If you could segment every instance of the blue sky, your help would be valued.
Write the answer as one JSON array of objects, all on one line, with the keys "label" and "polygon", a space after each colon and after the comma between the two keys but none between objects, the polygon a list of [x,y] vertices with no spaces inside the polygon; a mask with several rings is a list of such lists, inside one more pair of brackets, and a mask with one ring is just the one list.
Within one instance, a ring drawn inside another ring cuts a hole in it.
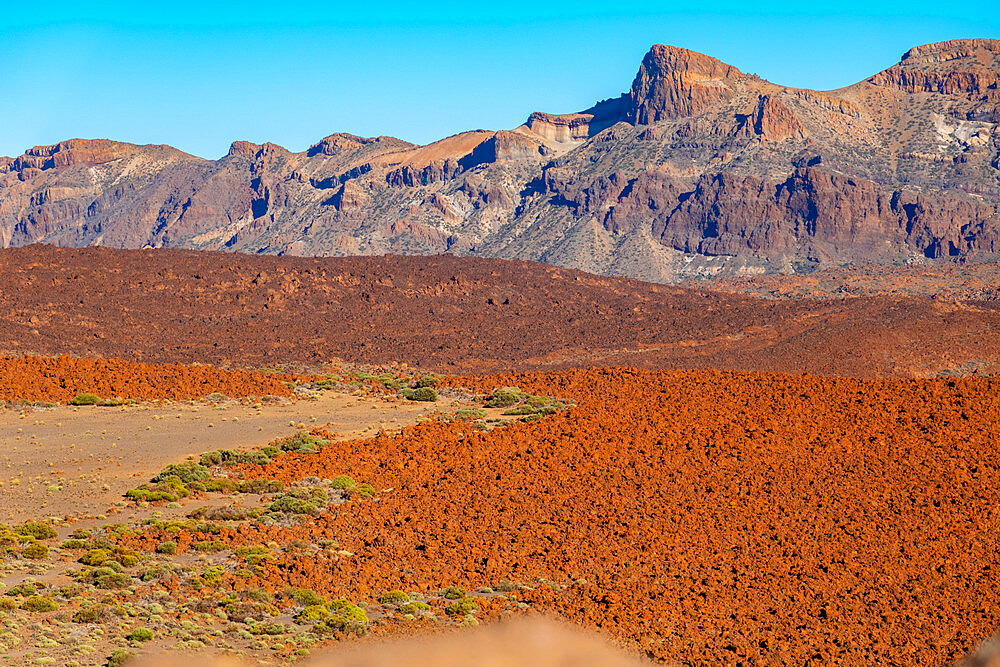
[{"label": "blue sky", "polygon": [[73,137],[108,138],[139,143],[166,143],[201,157],[220,158],[233,140],[271,141],[299,151],[334,131],[367,135],[386,134],[421,143],[473,128],[514,128],[533,111],[572,112],[625,91],[650,44],[665,43],[698,50],[779,84],[828,90],[848,85],[894,63],[909,46],[959,37],[1000,37],[1000,13],[993,2],[933,3],[810,2],[801,6],[762,2],[656,3],[635,0],[622,10],[607,2],[417,3],[215,3],[211,2],[135,3],[19,3],[0,12],[0,118],[0,155],[17,155],[29,147]]}]

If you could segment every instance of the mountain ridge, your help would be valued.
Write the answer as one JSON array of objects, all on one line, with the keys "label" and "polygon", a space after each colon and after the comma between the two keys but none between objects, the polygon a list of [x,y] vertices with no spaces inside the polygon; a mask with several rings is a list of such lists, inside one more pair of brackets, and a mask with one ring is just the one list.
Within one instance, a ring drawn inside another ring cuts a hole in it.
[{"label": "mountain ridge", "polygon": [[276,145],[235,141],[220,160],[200,159],[168,146],[76,139],[30,149],[17,158],[0,158],[0,248],[42,242],[68,246],[173,247],[294,255],[411,254],[451,253],[545,261],[560,266],[666,282],[703,275],[787,272],[848,262],[905,263],[994,260],[1000,248],[1000,40],[966,39],[913,47],[896,64],[853,85],[827,92],[776,85],[702,53],[656,44],[646,54],[628,91],[571,115],[534,112],[513,130],[468,130],[422,146],[394,138],[332,133],[300,153]]}]

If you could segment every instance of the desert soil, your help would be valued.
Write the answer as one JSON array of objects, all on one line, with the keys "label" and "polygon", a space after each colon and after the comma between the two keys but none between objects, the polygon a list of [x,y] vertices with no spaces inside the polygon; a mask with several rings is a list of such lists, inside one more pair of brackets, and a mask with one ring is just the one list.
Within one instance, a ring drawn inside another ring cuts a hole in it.
[{"label": "desert soil", "polygon": [[392,430],[411,423],[433,409],[427,404],[376,396],[324,392],[311,399],[249,405],[233,401],[218,403],[169,401],[117,407],[84,407],[60,406],[0,411],[0,489],[3,499],[0,522],[18,522],[36,518],[97,515],[121,501],[125,491],[138,485],[166,465],[210,450],[259,448],[278,437],[319,426],[345,437],[359,437],[379,429]]}]

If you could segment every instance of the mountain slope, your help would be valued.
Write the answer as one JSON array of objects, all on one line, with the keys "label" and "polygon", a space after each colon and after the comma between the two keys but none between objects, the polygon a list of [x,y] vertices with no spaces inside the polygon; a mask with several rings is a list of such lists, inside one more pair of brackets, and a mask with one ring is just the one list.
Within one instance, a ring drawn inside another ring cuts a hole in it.
[{"label": "mountain slope", "polygon": [[666,282],[700,275],[764,273],[864,261],[888,263],[996,259],[1000,245],[1000,40],[968,39],[915,47],[892,67],[848,88],[825,92],[781,87],[705,55],[657,44],[646,55],[628,92],[575,114],[534,113],[514,130],[465,132],[422,147],[389,137],[365,138],[335,133],[300,154],[269,144],[234,143],[228,155],[217,161],[196,158],[167,147],[80,140],[31,149],[16,159],[0,158],[0,248],[42,242],[68,246],[173,247],[300,255],[413,254],[451,253],[547,261],[560,266]]}]

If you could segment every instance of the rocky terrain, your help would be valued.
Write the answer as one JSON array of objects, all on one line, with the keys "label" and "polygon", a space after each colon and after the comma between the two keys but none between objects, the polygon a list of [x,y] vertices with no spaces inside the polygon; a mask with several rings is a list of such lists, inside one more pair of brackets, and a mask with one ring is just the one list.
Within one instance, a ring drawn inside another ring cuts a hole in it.
[{"label": "rocky terrain", "polygon": [[483,407],[441,414],[367,438],[339,439],[319,426],[240,451],[207,451],[140,478],[111,516],[59,516],[0,527],[0,658],[13,664],[122,665],[131,655],[166,651],[166,665],[219,653],[275,665],[346,643],[345,664],[371,664],[358,642],[403,635],[428,635],[541,611],[599,632],[634,655],[666,664],[952,664],[997,630],[1000,614],[987,601],[1000,582],[1000,560],[993,536],[999,526],[998,381],[983,378],[878,380],[712,371],[646,371],[612,368],[434,379],[440,392],[459,390]]},{"label": "rocky terrain", "polygon": [[166,146],[139,146],[104,140],[71,140],[31,149],[17,158],[0,158],[0,247],[46,242],[65,246],[172,247],[293,255],[451,254],[538,260],[561,266],[665,282],[696,276],[790,272],[847,262],[924,263],[995,260],[1000,252],[1000,40],[964,39],[912,48],[896,65],[850,87],[824,92],[783,87],[699,53],[668,46],[654,46],[643,60],[629,91],[576,114],[534,113],[514,130],[465,132],[422,147],[394,138],[332,134],[301,153],[239,141],[219,160],[199,159]]},{"label": "rocky terrain", "polygon": [[844,300],[776,300],[597,276],[537,263],[446,256],[420,257],[295,258],[171,250],[63,249],[47,246],[0,250],[0,353],[117,357],[164,362],[207,362],[246,368],[282,363],[315,366],[336,359],[365,364],[407,363],[442,372],[579,367],[623,364],[654,368],[715,368],[852,375],[859,376],[932,376],[939,373],[992,372],[1000,358],[1000,310],[995,302],[883,296]]}]

